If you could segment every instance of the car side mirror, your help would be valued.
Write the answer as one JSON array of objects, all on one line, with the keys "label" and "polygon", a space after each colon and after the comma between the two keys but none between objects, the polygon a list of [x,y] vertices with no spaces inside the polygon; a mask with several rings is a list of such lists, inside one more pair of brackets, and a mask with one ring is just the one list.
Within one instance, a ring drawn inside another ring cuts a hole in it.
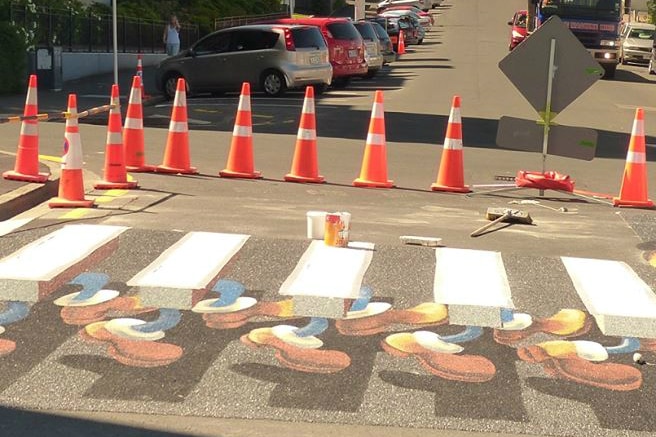
[{"label": "car side mirror", "polygon": [[508,21],[507,25],[508,24],[510,26],[514,25],[513,24],[513,22],[512,21]]}]

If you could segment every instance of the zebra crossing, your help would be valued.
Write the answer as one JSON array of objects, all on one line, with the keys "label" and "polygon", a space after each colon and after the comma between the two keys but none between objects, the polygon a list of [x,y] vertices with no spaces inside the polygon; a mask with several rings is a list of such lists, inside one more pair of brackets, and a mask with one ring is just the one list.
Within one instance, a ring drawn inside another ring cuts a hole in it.
[{"label": "zebra crossing", "polygon": [[[648,355],[656,350],[653,278],[650,266],[618,261],[564,257],[535,258],[475,249],[392,246],[357,243],[348,248],[330,248],[317,241],[277,241],[241,234],[150,231],[105,225],[67,225],[55,230],[9,234],[0,241],[0,325],[5,329],[0,335],[0,402],[46,408],[57,406],[125,411],[190,411],[208,400],[197,391],[235,393],[233,383],[249,394],[237,397],[266,418],[276,418],[290,407],[320,421],[308,406],[315,402],[324,413],[333,411],[341,422],[368,416],[374,423],[386,423],[373,411],[384,407],[386,396],[396,399],[389,384],[412,398],[401,410],[413,412],[413,402],[426,402],[426,393],[410,382],[419,375],[457,398],[463,383],[481,386],[469,389],[489,397],[496,391],[508,397],[508,405],[523,406],[527,397],[544,397],[531,383],[537,373],[556,388],[563,402],[576,400],[583,386],[597,390],[586,400],[601,417],[606,400],[628,389],[640,394],[631,408],[648,409],[648,399],[641,400],[643,389],[653,378],[632,365],[630,353],[639,350]],[[498,424],[510,417],[500,404],[484,416]],[[226,406],[207,414],[252,417]],[[438,410],[422,421],[423,426],[446,423]],[[69,399],[61,399],[67,384],[80,385]],[[463,407],[459,414],[465,418],[481,407]],[[519,414],[530,430],[533,417]],[[328,392],[332,399],[319,401]]]}]

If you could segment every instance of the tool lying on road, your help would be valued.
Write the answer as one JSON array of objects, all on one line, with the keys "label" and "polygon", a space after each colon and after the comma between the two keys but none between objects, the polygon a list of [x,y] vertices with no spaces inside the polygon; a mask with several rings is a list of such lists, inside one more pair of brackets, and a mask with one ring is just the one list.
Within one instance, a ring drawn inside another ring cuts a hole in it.
[{"label": "tool lying on road", "polygon": [[441,245],[442,238],[429,237],[413,236],[400,236],[401,242],[405,244],[426,246],[429,247],[437,247]]},{"label": "tool lying on road", "polygon": [[483,232],[497,224],[502,222],[528,224],[532,224],[532,219],[527,212],[519,210],[506,208],[488,208],[486,214],[486,218],[493,221],[476,230],[469,235],[472,237],[480,236]]},{"label": "tool lying on road", "polygon": [[572,211],[571,211],[567,208],[566,207],[556,208],[546,205],[541,204],[539,201],[535,200],[514,200],[509,202],[509,204],[525,204],[536,205],[553,211],[565,213],[576,213]]}]

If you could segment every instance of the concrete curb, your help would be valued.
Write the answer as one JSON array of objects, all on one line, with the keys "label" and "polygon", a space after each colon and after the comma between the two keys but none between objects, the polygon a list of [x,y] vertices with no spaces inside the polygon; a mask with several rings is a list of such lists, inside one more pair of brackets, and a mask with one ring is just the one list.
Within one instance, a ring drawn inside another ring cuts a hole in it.
[{"label": "concrete curb", "polygon": [[[56,164],[46,161],[40,161],[40,163],[48,167],[51,175],[48,181],[44,184],[28,183],[27,184],[0,196],[0,221],[4,221],[24,212],[54,197],[58,194],[59,181],[60,177],[60,166]],[[7,154],[5,151],[0,153]]]}]

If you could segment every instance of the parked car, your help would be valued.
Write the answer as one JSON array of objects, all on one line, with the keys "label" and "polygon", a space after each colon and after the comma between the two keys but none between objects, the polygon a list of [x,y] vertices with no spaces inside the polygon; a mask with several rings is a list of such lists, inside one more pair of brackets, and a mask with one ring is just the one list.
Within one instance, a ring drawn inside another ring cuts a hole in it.
[{"label": "parked car", "polygon": [[423,17],[411,10],[394,10],[385,10],[378,15],[392,17],[409,16],[412,20],[416,20],[422,28],[424,32],[430,30],[431,26],[431,21],[430,17],[423,16]]},{"label": "parked car", "polygon": [[406,45],[419,44],[419,25],[414,23],[407,17],[390,17],[378,16],[374,19],[380,23],[382,19],[387,24],[386,28],[394,47],[398,49],[398,44],[399,30],[403,30],[404,34],[404,40]]},{"label": "parked car", "polygon": [[354,23],[356,28],[363,38],[365,46],[365,59],[367,63],[368,70],[365,76],[367,78],[371,78],[375,76],[382,67],[384,61],[380,50],[378,37],[371,23],[367,21],[359,21]]},{"label": "parked car", "polygon": [[346,86],[352,77],[360,77],[366,74],[368,69],[365,57],[365,48],[363,39],[351,20],[347,18],[307,17],[305,18],[292,18],[275,20],[276,23],[310,25],[318,27],[326,41],[329,49],[329,58],[333,68],[333,76],[332,85],[340,87]]},{"label": "parked car", "polygon": [[627,64],[628,62],[645,63],[649,63],[652,57],[651,54],[654,41],[654,35],[656,27],[652,24],[632,22],[626,24],[621,32],[620,41],[620,59],[622,64]]},{"label": "parked car", "polygon": [[409,10],[415,13],[420,17],[430,22],[430,26],[434,25],[434,17],[432,13],[422,11],[422,10],[414,6],[408,5],[403,5],[399,6],[393,5],[388,7],[384,8],[382,12],[386,11],[399,10]]},{"label": "parked car", "polygon": [[380,50],[383,56],[384,64],[388,64],[395,61],[397,56],[392,42],[387,32],[379,22],[375,21],[369,20],[373,27],[378,37]]},{"label": "parked car", "polygon": [[382,11],[385,7],[392,5],[411,5],[415,6],[424,11],[428,11],[429,9],[433,8],[433,0],[384,0],[377,4],[377,10],[378,12]]},{"label": "parked car", "polygon": [[527,10],[518,10],[514,15],[511,21],[508,22],[508,25],[511,26],[511,33],[510,37],[509,50],[512,50],[527,37]]},{"label": "parked car", "polygon": [[656,37],[655,39],[652,48],[651,56],[650,59],[648,67],[649,73],[650,74],[656,74]]},{"label": "parked car", "polygon": [[174,98],[178,78],[184,78],[190,93],[221,93],[227,91],[239,90],[243,82],[249,82],[255,90],[260,90],[271,96],[278,96],[284,93],[287,88],[297,88],[312,84],[320,94],[331,83],[332,73],[327,45],[319,30],[312,26],[262,24],[242,26],[220,30],[206,36],[178,55],[164,59],[156,68],[157,84],[160,91],[168,98]]}]

